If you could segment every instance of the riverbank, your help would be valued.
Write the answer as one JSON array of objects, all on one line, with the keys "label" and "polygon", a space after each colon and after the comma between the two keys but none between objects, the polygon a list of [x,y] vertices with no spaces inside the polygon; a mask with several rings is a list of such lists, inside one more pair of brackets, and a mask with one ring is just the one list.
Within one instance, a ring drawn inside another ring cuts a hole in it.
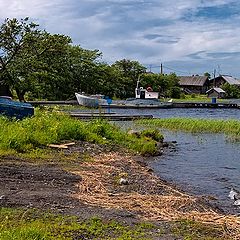
[{"label": "riverbank", "polygon": [[[238,239],[240,226],[239,217],[223,214],[208,203],[206,199],[191,196],[181,191],[155,176],[152,170],[148,167],[144,158],[138,155],[132,155],[125,150],[115,145],[102,145],[78,141],[67,149],[52,150],[48,157],[36,159],[20,156],[2,156],[0,163],[0,176],[2,183],[0,187],[1,197],[0,201],[1,207],[22,208],[34,208],[53,211],[59,214],[76,216],[82,220],[97,216],[105,221],[115,220],[124,224],[131,225],[144,221],[154,223],[161,231],[152,230],[144,239],[175,239],[176,232],[170,227],[178,221],[194,221],[208,226],[207,230],[187,239],[205,239],[206,236],[218,239]],[[120,177],[127,179],[127,184],[119,184]],[[178,234],[181,240],[186,232],[182,229]],[[208,229],[215,229],[215,232]]]}]

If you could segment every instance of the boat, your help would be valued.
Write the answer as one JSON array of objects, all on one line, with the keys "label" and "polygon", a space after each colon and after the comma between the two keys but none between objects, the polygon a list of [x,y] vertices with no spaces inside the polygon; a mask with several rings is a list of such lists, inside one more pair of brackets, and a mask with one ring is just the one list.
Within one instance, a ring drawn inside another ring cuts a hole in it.
[{"label": "boat", "polygon": [[5,116],[18,119],[22,119],[26,117],[30,117],[30,116],[34,115],[34,109],[32,105],[28,103],[19,102],[17,101],[13,101],[11,97],[7,96],[0,96],[0,114]]},{"label": "boat", "polygon": [[172,99],[167,102],[161,102],[159,99],[159,94],[158,92],[154,92],[150,86],[148,86],[145,90],[143,87],[139,87],[140,80],[140,76],[139,75],[137,82],[137,84],[135,90],[135,98],[130,98],[126,100],[123,104],[128,107],[135,107],[140,108],[138,107],[145,108],[167,108],[173,106]]},{"label": "boat", "polygon": [[104,108],[109,108],[111,103],[111,108],[167,108],[172,107],[173,104],[172,99],[168,102],[164,102],[159,100],[159,94],[158,92],[154,92],[150,86],[148,86],[145,90],[143,87],[139,87],[140,80],[140,76],[137,81],[137,84],[135,90],[135,98],[129,98],[125,100],[112,100],[108,98],[103,95],[97,94],[99,95],[86,95],[83,93],[75,93],[75,95],[79,104],[80,105],[88,107],[94,107],[96,108],[100,106]]},{"label": "boat", "polygon": [[108,105],[107,101],[108,100],[104,99],[104,96],[99,94],[95,95],[86,95],[83,93],[75,93],[76,98],[79,105],[87,107],[91,107],[96,108],[102,105]]},{"label": "boat", "polygon": [[140,77],[139,75],[137,82],[137,84],[135,90],[135,98],[138,99],[157,99],[159,98],[159,94],[158,92],[154,92],[150,86],[147,87],[147,89],[142,88],[144,87],[139,87],[140,81]]}]

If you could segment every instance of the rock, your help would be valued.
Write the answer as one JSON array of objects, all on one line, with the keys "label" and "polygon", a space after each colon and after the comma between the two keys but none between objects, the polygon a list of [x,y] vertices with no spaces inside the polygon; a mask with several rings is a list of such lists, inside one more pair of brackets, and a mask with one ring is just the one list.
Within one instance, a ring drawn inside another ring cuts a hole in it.
[{"label": "rock", "polygon": [[119,183],[121,185],[127,185],[128,184],[128,180],[124,178],[120,178]]},{"label": "rock", "polygon": [[147,172],[154,172],[152,168],[147,168],[147,170],[146,168]]},{"label": "rock", "polygon": [[167,142],[163,142],[162,147],[166,147],[164,148],[169,147],[169,143]]},{"label": "rock", "polygon": [[1,200],[5,199],[5,195],[1,195],[0,197],[0,201]]},{"label": "rock", "polygon": [[141,133],[137,131],[133,130],[129,130],[128,133],[129,135],[133,135],[137,137],[140,137]]}]

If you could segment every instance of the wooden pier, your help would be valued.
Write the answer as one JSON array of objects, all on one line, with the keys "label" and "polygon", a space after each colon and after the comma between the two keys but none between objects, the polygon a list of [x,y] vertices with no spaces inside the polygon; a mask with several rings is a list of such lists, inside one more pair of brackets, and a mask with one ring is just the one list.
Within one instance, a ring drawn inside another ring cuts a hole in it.
[{"label": "wooden pier", "polygon": [[[137,104],[133,105],[127,104],[129,105],[120,104],[101,105],[100,108],[108,108],[115,109],[119,108],[132,109],[142,109],[146,108],[147,109],[176,108],[231,108],[240,109],[240,105],[236,103],[224,103],[220,102],[216,103],[206,102],[174,102],[170,103],[166,102],[162,102],[162,104],[150,105],[145,105],[141,104],[137,105]],[[77,101],[76,100],[73,100],[69,101],[29,101],[28,103],[32,104],[34,106],[39,106],[60,105],[78,105]]]},{"label": "wooden pier", "polygon": [[177,102],[173,102],[172,105],[173,108],[240,108],[240,106],[236,103],[218,103],[200,102]]},{"label": "wooden pier", "polygon": [[129,121],[141,119],[150,119],[154,117],[151,115],[126,115],[103,113],[102,114],[96,113],[69,113],[71,117],[77,118],[83,120],[103,119],[105,119],[111,121]]}]

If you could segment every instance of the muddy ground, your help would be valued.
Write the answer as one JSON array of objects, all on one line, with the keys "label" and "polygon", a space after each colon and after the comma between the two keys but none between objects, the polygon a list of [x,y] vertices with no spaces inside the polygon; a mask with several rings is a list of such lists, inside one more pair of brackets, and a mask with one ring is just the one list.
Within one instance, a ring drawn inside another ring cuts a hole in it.
[{"label": "muddy ground", "polygon": [[[50,158],[50,162],[44,160],[36,163],[30,160],[14,156],[7,156],[0,158],[0,207],[28,207],[41,209],[79,216],[83,219],[96,216],[106,219],[115,219],[127,222],[136,222],[135,215],[127,211],[106,209],[98,206],[92,206],[82,202],[74,196],[78,191],[77,185],[81,184],[82,179],[81,174],[75,174],[71,172],[71,167],[75,170],[85,161],[89,160],[85,158],[93,158],[104,151],[112,151],[103,146],[80,142],[67,150],[52,150],[55,154],[55,159]],[[63,152],[66,157],[75,153],[80,153],[74,161],[70,163],[62,162],[59,158],[63,157]]]},{"label": "muddy ground", "polygon": [[[164,224],[169,221],[186,218],[208,223],[223,224],[230,228],[238,226],[239,220],[232,216],[224,216],[222,212],[210,205],[206,199],[189,196],[176,188],[156,177],[143,158],[136,155],[134,156],[122,149],[112,146],[104,146],[80,142],[77,143],[67,149],[53,149],[52,152],[53,157],[44,160],[36,161],[14,156],[6,156],[0,158],[0,207],[20,207],[37,208],[47,210],[52,210],[59,213],[75,215],[83,219],[95,216],[105,219],[114,219],[123,223],[132,224],[143,220],[148,221],[160,222]],[[120,184],[121,177],[127,180],[127,184]],[[169,236],[164,239],[175,239]]]}]

